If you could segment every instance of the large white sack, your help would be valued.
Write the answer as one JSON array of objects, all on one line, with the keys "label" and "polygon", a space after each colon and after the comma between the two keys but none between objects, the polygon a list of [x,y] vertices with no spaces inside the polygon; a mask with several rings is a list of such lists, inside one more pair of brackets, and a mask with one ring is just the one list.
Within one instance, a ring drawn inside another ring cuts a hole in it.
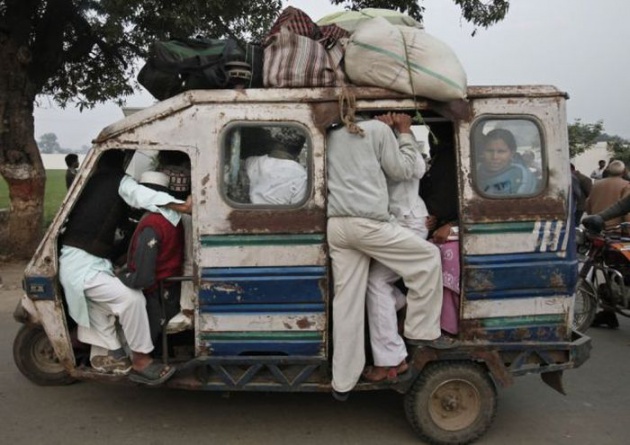
[{"label": "large white sack", "polygon": [[345,71],[352,83],[358,85],[377,86],[412,95],[420,96],[439,101],[447,101],[466,98],[467,84],[466,74],[460,62],[449,46],[422,30],[410,27],[392,25],[385,19],[378,17],[361,24],[349,39],[345,52]]},{"label": "large white sack", "polygon": [[378,8],[366,8],[356,11],[346,10],[329,14],[323,17],[317,21],[317,25],[321,26],[334,24],[342,28],[351,33],[355,31],[362,23],[376,17],[383,17],[390,23],[396,25],[410,26],[422,29],[423,25],[404,13],[394,10]]}]

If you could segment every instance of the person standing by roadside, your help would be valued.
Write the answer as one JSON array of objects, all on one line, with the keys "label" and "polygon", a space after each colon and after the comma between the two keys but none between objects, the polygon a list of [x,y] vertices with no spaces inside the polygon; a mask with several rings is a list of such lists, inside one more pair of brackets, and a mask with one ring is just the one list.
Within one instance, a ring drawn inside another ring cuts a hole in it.
[{"label": "person standing by roadside", "polygon": [[[622,161],[613,160],[608,167],[609,177],[596,181],[593,185],[589,196],[586,200],[585,207],[585,211],[590,215],[596,214],[611,206],[619,200],[630,194],[630,183],[623,178],[625,171],[625,165]],[[606,227],[610,227],[618,225],[621,221],[630,221],[629,215],[624,215],[626,216],[613,218],[606,222]]]},{"label": "person standing by roadside", "polygon": [[590,177],[591,178],[595,180],[598,180],[603,178],[604,171],[606,170],[606,161],[604,160],[599,160],[598,164],[598,168],[597,168],[591,172]]},{"label": "person standing by roadside", "polygon": [[64,159],[67,167],[65,176],[66,186],[68,190],[73,181],[77,174],[77,170],[79,166],[78,155],[74,154],[67,154]]},{"label": "person standing by roadside", "polygon": [[579,193],[576,193],[577,199],[574,216],[575,216],[575,223],[577,227],[580,223],[580,221],[585,210],[585,206],[586,200],[590,194],[593,184],[592,180],[588,177],[575,168],[574,164],[570,164],[572,176],[575,178],[577,186]]}]

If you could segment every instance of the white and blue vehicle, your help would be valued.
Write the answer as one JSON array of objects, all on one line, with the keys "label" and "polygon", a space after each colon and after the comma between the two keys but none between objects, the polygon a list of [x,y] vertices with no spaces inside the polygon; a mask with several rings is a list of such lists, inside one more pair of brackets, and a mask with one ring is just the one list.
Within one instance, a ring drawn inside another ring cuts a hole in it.
[{"label": "white and blue vehicle", "polygon": [[[193,390],[314,392],[331,391],[331,305],[333,286],[326,239],[326,128],[337,108],[342,90],[333,88],[189,91],[153,105],[105,128],[96,139],[63,203],[25,272],[24,295],[14,315],[23,324],[14,342],[15,361],[24,375],[37,384],[63,384],[78,380],[111,381],[129,385],[126,377],[98,374],[82,363],[71,337],[74,326],[64,307],[64,291],[58,279],[59,234],[101,155],[108,150],[125,150],[133,160],[130,172],[143,169],[138,159],[162,150],[180,150],[190,158],[192,170],[194,274],[180,279],[192,281],[195,295],[194,331],[163,338],[163,360],[176,366],[179,372],[163,386]],[[497,407],[496,387],[508,387],[516,376],[538,372],[545,382],[562,393],[562,371],[580,366],[589,357],[590,339],[572,330],[574,293],[578,278],[570,195],[571,182],[565,104],[568,95],[551,86],[505,86],[497,87],[469,87],[466,101],[444,104],[373,88],[354,88],[357,112],[377,114],[389,111],[420,113],[426,125],[450,125],[455,142],[458,198],[461,277],[458,348],[444,350],[409,346],[411,370],[392,383],[359,382],[355,390],[395,390],[403,395],[408,420],[420,437],[434,444],[469,443],[480,437],[492,423]],[[255,150],[257,129],[290,127],[304,134],[306,142],[299,159],[307,172],[307,194],[292,206],[251,204],[241,169],[245,156]],[[536,184],[526,192],[493,196],[479,187],[480,137],[495,128],[507,128],[516,136],[518,154],[528,156]]]}]

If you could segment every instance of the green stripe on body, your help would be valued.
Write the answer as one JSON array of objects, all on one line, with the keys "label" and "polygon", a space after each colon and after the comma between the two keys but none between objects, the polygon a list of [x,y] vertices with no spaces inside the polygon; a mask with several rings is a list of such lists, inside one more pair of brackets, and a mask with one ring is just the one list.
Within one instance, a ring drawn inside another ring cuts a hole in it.
[{"label": "green stripe on body", "polygon": [[466,226],[466,232],[469,234],[482,234],[505,233],[529,233],[534,232],[535,222],[507,222],[503,223],[474,224]]},{"label": "green stripe on body", "polygon": [[506,328],[515,328],[529,326],[545,325],[564,324],[566,321],[565,314],[549,314],[547,315],[537,315],[517,317],[503,317],[480,319],[477,320],[482,326],[489,329]]},{"label": "green stripe on body", "polygon": [[199,337],[203,340],[226,341],[247,341],[251,340],[260,341],[266,340],[277,341],[299,341],[312,340],[321,341],[323,338],[323,332],[254,332],[250,331],[248,332],[201,332]]},{"label": "green stripe on body", "polygon": [[228,247],[235,246],[239,247],[248,246],[273,245],[273,246],[300,245],[318,245],[324,243],[324,234],[299,234],[277,235],[205,235],[201,237],[201,243],[202,247]]}]

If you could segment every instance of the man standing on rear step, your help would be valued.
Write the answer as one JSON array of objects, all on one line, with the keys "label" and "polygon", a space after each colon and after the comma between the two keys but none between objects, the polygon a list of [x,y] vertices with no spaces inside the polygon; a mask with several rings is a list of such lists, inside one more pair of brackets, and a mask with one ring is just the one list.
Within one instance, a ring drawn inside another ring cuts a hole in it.
[{"label": "man standing on rear step", "polygon": [[335,294],[333,298],[333,397],[344,401],[359,379],[365,363],[364,332],[365,297],[370,261],[372,257],[402,277],[408,289],[406,318],[404,332],[409,344],[446,348],[454,346],[452,340],[440,334],[440,317],[442,298],[442,281],[439,249],[406,228],[400,226],[390,217],[387,179],[398,181],[410,180],[415,173],[417,157],[422,155],[411,134],[411,118],[403,114],[397,116],[395,124],[400,133],[400,146],[388,124],[375,120],[363,120],[352,126],[336,128],[330,131],[327,138],[328,198],[328,216],[327,235],[332,262]]}]

